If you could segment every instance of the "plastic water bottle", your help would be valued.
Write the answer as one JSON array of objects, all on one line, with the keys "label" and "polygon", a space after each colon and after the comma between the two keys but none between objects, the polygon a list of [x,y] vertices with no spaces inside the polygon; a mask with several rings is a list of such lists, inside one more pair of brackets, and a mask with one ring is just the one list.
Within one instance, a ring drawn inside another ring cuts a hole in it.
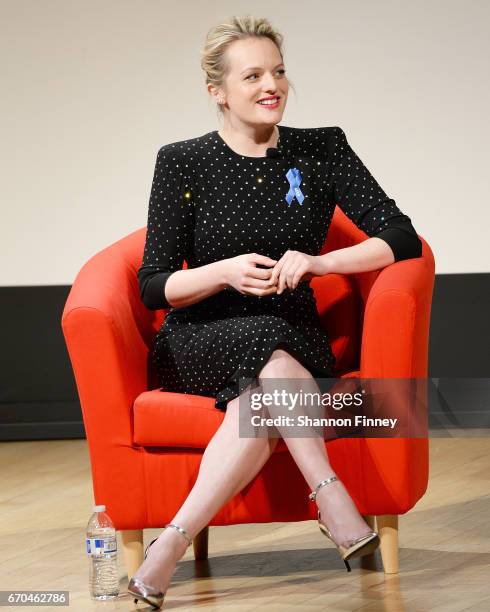
[{"label": "plastic water bottle", "polygon": [[89,588],[91,598],[97,600],[107,600],[116,598],[119,593],[119,583],[117,561],[117,545],[116,532],[113,524],[105,509],[106,505],[94,505],[93,512],[87,525],[86,541],[87,555],[89,559]]}]

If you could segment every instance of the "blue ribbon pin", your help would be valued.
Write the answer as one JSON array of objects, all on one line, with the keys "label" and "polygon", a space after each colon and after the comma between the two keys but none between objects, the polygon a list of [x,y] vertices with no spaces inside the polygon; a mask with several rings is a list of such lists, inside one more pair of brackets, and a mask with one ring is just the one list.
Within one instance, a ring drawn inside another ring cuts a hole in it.
[{"label": "blue ribbon pin", "polygon": [[299,169],[295,168],[290,168],[286,174],[286,178],[289,180],[290,188],[285,198],[288,204],[290,206],[295,196],[301,206],[305,197],[299,187],[302,181],[301,175]]}]

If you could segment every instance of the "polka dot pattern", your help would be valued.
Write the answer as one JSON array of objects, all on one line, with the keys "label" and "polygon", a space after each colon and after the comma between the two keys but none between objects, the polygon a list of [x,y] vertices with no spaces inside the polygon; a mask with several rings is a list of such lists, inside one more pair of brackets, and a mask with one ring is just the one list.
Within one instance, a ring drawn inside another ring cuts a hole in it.
[{"label": "polka dot pattern", "polygon": [[[191,139],[165,145],[158,152],[149,205],[146,239],[142,264],[138,272],[141,299],[149,309],[170,309],[154,341],[152,353],[162,390],[215,397],[215,408],[226,410],[227,402],[243,392],[247,379],[255,379],[276,348],[283,348],[299,360],[315,377],[332,377],[335,360],[326,331],[321,327],[314,295],[308,281],[300,283],[295,290],[261,297],[242,294],[231,287],[184,308],[172,308],[165,297],[165,285],[170,275],[181,268],[185,258],[190,269],[246,253],[255,252],[279,260],[287,249],[318,255],[324,243],[336,204],[369,236],[377,235],[390,245],[397,260],[418,255],[419,241],[409,219],[384,192],[348,144],[343,130],[339,127],[295,128],[278,125],[281,156],[277,158],[243,156],[231,149],[216,131]],[[302,179],[300,189],[305,197],[301,205],[295,197],[290,206],[285,199],[290,187],[286,174],[291,167],[299,168]]]}]

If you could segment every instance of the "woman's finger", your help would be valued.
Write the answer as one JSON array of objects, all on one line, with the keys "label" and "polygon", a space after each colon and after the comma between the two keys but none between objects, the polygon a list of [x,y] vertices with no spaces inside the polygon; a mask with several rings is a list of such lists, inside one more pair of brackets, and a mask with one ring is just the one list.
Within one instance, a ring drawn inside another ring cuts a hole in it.
[{"label": "woman's finger", "polygon": [[294,266],[294,262],[290,256],[285,263],[282,268],[278,281],[278,291],[279,295],[284,289],[287,284],[287,277],[289,273],[291,266]]},{"label": "woman's finger", "polygon": [[274,267],[271,276],[271,283],[275,285],[279,282],[278,281],[282,267],[287,259],[288,253],[290,251],[286,251]]}]

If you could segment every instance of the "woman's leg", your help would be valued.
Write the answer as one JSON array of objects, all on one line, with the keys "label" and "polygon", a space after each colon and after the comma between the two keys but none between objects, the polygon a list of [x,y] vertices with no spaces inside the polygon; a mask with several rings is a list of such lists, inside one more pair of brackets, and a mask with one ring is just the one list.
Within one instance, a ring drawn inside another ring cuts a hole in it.
[{"label": "woman's leg", "polygon": [[[240,397],[251,394],[249,390],[240,396],[228,402],[226,412],[222,423],[207,446],[203,455],[195,484],[183,504],[170,522],[183,527],[192,539],[204,528],[224,504],[247,485],[258,473],[270,457],[279,439],[239,437],[239,407]],[[184,554],[188,546],[182,534],[171,528],[163,529],[158,539],[150,548],[147,557],[134,576],[147,584],[165,591],[169,583],[177,562]]]},{"label": "woman's leg", "polygon": [[[367,533],[371,530],[358,511],[356,506],[342,482],[337,480],[319,489],[316,499],[317,506],[320,510],[322,523],[326,524],[337,544],[347,545],[350,541]],[[329,461],[323,436],[302,438],[298,437],[287,437],[287,429],[277,426],[291,454],[312,490],[323,480],[335,474]],[[259,375],[264,391],[276,388],[272,379],[288,378],[288,387],[295,386],[291,379],[309,379],[309,383],[318,389],[310,372],[297,360],[285,350],[276,349],[262,369]],[[284,408],[269,406],[270,417],[284,414]],[[297,383],[296,390],[300,389]]]}]

